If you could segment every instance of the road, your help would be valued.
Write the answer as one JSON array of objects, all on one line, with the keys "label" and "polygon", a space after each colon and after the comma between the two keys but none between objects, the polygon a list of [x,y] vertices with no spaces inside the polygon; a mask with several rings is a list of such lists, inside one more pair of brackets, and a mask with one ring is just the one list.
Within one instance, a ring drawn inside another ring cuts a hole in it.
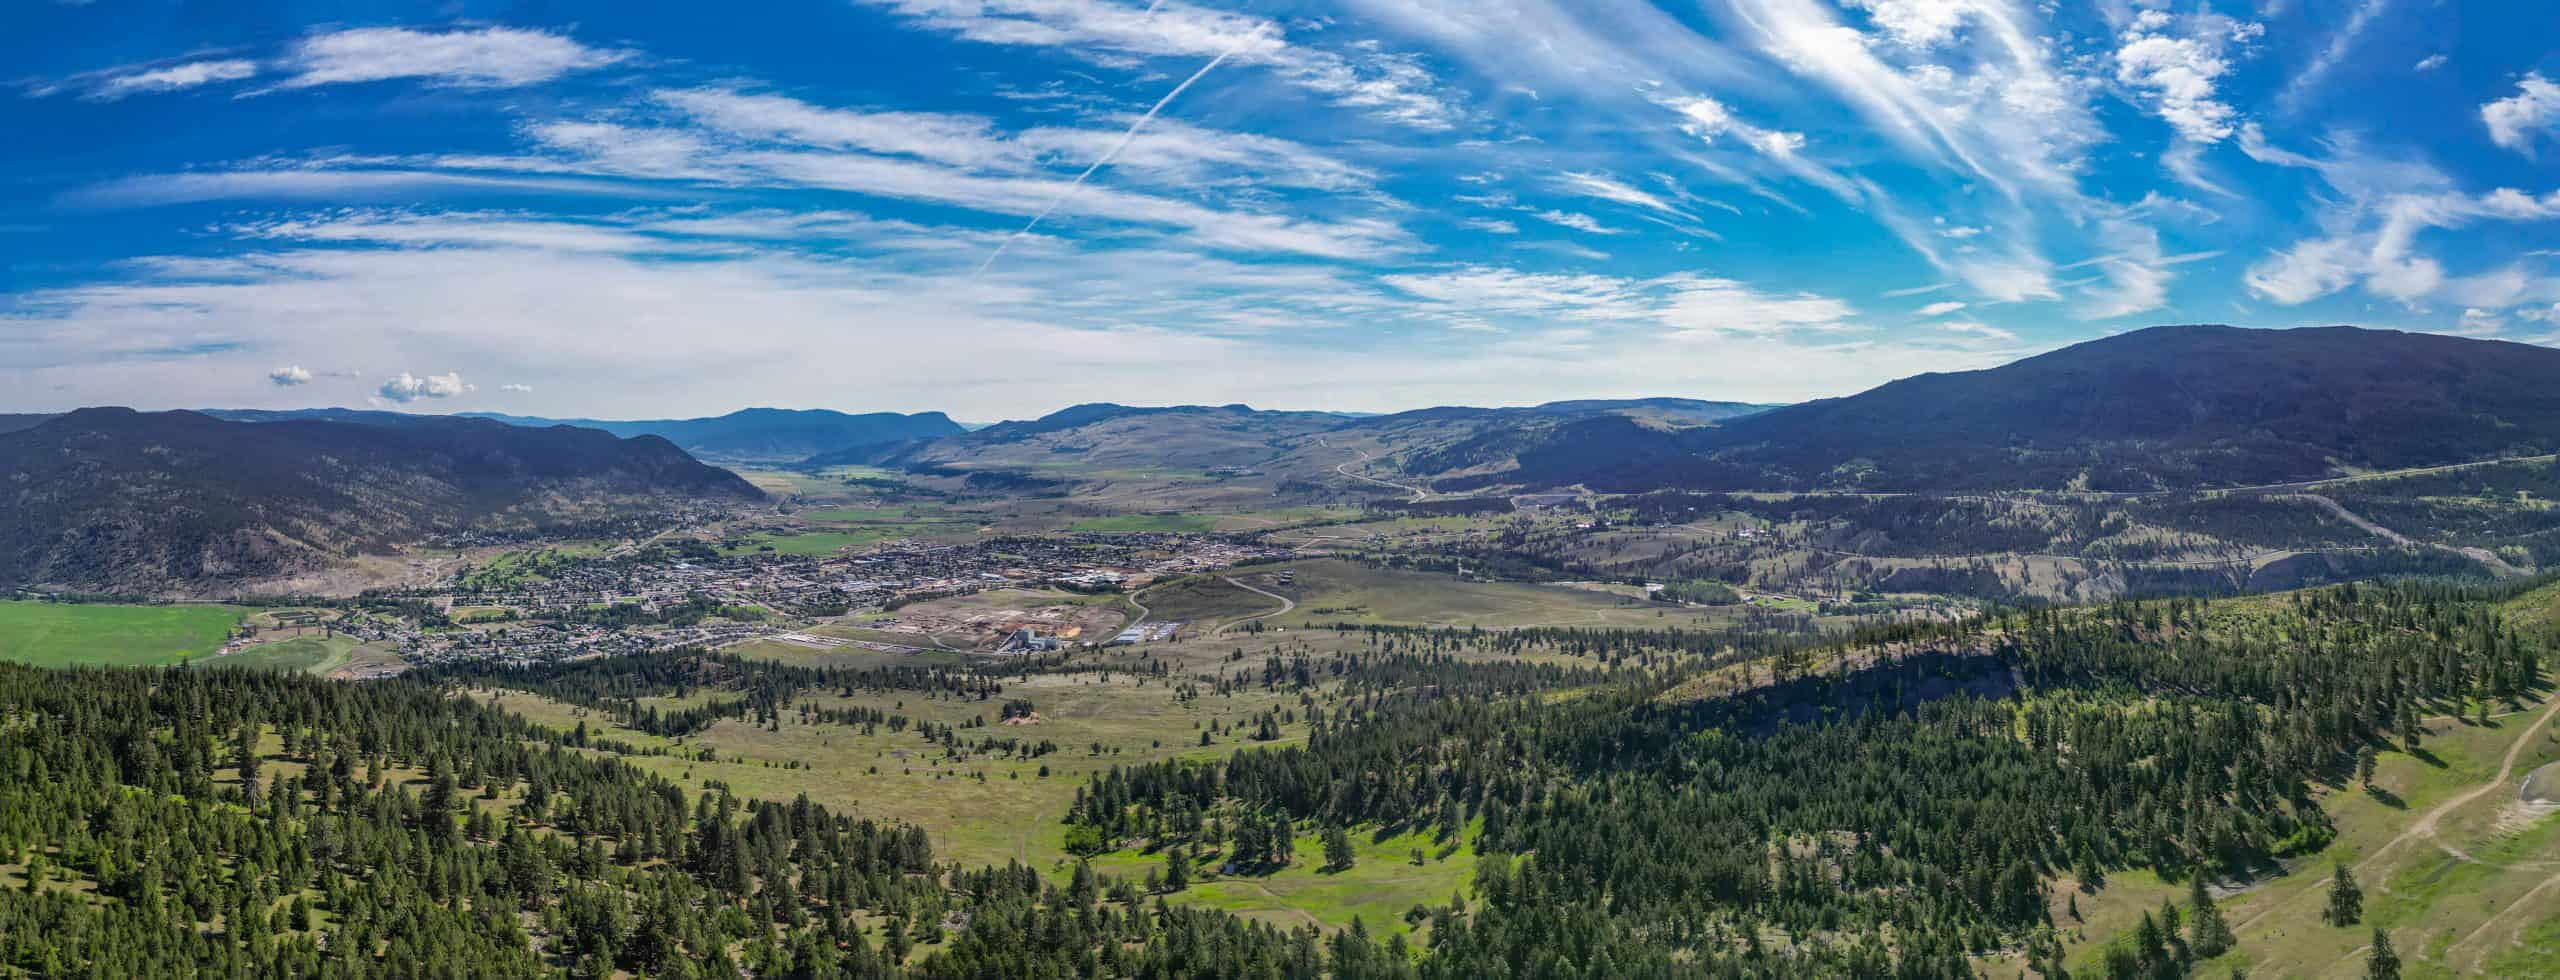
[{"label": "road", "polygon": [[1156,586],[1152,585],[1126,596],[1126,601],[1138,610],[1139,615],[1121,626],[1123,631],[1137,627],[1145,623],[1151,615],[1151,610],[1141,601],[1141,597]]},{"label": "road", "polygon": [[2484,565],[2500,578],[2520,577],[2528,573],[2514,567],[2486,548],[2464,547],[2416,541],[2402,534],[2377,524],[2350,511],[2330,497],[2314,494],[2294,494],[2270,499],[2295,499],[2312,504],[2353,526],[2402,547],[2430,547],[2452,552]]},{"label": "road", "polygon": [[1220,575],[1221,580],[1236,587],[1279,601],[1282,605],[1279,609],[1231,621],[1221,625],[1212,631],[1212,635],[1218,635],[1236,627],[1289,613],[1297,607],[1295,601],[1285,596],[1256,587],[1230,576]]},{"label": "road", "polygon": [[[1339,464],[1335,471],[1346,478],[1403,491],[1412,494],[1412,502],[1427,501],[1431,495],[1430,491],[1420,487],[1377,478],[1352,471],[1351,467],[1369,462],[1378,457],[1365,450],[1354,450],[1360,454],[1358,459]],[[1320,445],[1330,445],[1320,438]]]}]

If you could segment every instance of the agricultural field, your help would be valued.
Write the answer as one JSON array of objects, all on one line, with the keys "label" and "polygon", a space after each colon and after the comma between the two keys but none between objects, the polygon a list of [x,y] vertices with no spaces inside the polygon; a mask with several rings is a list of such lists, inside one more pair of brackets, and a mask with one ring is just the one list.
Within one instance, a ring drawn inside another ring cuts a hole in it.
[{"label": "agricultural field", "polygon": [[[1239,582],[1290,598],[1296,608],[1263,621],[1266,626],[1301,628],[1347,623],[1357,625],[1427,625],[1497,629],[1548,626],[1603,626],[1637,628],[1713,625],[1731,620],[1729,611],[1654,603],[1625,593],[1561,585],[1466,580],[1435,572],[1373,567],[1337,559],[1312,559],[1240,570],[1228,576]],[[1274,603],[1266,597],[1237,589],[1231,606],[1237,616],[1269,611]]]},{"label": "agricultural field", "polygon": [[376,646],[366,646],[350,636],[298,637],[245,647],[231,654],[196,659],[190,662],[191,666],[206,668],[229,667],[307,674],[322,677],[337,676],[346,672],[396,670],[402,663],[397,656]]},{"label": "agricultural field", "polygon": [[153,666],[174,664],[215,653],[248,613],[240,607],[201,604],[161,605],[72,604],[29,601],[0,601],[0,658],[49,667],[76,666]]},{"label": "agricultural field", "polygon": [[888,528],[859,528],[848,530],[810,530],[787,532],[759,532],[740,538],[723,540],[720,551],[728,555],[768,552],[797,556],[824,556],[905,536]]},{"label": "agricultural field", "polygon": [[1155,532],[1160,533],[1197,533],[1215,530],[1219,519],[1208,515],[1192,514],[1160,513],[1156,514],[1136,514],[1089,518],[1075,522],[1070,529],[1078,532],[1120,534]]}]

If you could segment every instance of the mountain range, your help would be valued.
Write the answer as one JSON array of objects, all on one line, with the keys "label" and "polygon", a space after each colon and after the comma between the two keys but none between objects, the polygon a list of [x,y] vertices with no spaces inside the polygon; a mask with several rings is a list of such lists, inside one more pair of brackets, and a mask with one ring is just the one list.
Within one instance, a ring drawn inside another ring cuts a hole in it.
[{"label": "mountain range", "polygon": [[[1711,427],[1664,426],[1621,417],[1594,417],[1556,426],[1517,448],[1514,467],[1448,479],[1442,488],[1585,486],[1596,490],[1741,489],[1983,490],[2032,488],[2131,491],[2266,484],[2322,478],[2352,471],[2418,467],[2560,451],[2560,351],[2532,345],[2349,327],[2261,330],[2171,325],[2083,343],[1988,370],[1915,376],[1847,397],[1815,401],[1731,419]],[[1415,454],[1406,467],[1412,476],[1437,477],[1457,468],[1445,452]]]},{"label": "mountain range", "polygon": [[1252,478],[1229,493],[1310,497],[1554,490],[1973,491],[2044,489],[2127,492],[2240,487],[2560,451],[2560,350],[2510,343],[2346,327],[2276,330],[2177,325],[2129,332],[1978,371],[1919,375],[1853,395],[1786,406],[1670,399],[1560,402],[1516,408],[1441,407],[1383,415],[1253,409],[1243,405],[1144,407],[1094,403],[969,431],[937,412],[909,415],[751,409],[715,418],[624,422],[435,416],[346,409],[140,413],[117,408],[1,417],[0,583],[113,588],[274,575],[464,527],[536,525],[668,498],[746,501],[761,495],[737,476],[694,459],[788,460],[808,469],[853,462],[971,478],[970,487],[998,490],[1029,474],[1047,488],[1149,480],[1168,487]]},{"label": "mountain range", "polygon": [[659,436],[622,438],[594,429],[517,427],[486,420],[374,413],[261,422],[228,421],[201,413],[90,407],[0,436],[0,586],[39,585],[101,591],[144,592],[290,575],[445,532],[469,529],[527,529],[609,517],[675,501],[750,502],[764,495],[731,472],[702,464]]},{"label": "mountain range", "polygon": [[708,459],[744,462],[788,462],[820,453],[957,435],[966,430],[941,412],[852,414],[820,409],[749,408],[719,416],[701,418],[621,421],[588,419],[557,419],[489,413],[464,413],[465,417],[487,418],[513,425],[537,427],[563,425],[602,430],[623,437],[650,435],[663,437],[692,454]]}]

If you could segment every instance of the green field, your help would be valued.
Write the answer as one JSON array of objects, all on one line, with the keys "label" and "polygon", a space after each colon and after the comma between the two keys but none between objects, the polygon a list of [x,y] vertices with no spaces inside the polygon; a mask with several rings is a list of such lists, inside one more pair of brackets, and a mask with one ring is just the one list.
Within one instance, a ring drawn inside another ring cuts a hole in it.
[{"label": "green field", "polygon": [[215,652],[247,613],[239,607],[212,605],[142,605],[68,604],[22,601],[0,601],[0,658],[45,666],[105,665],[110,666],[143,666],[172,664]]},{"label": "green field", "polygon": [[1082,519],[1071,525],[1071,530],[1088,533],[1119,534],[1146,533],[1197,533],[1215,530],[1219,519],[1210,515],[1168,514],[1134,514]]},{"label": "green field", "polygon": [[194,667],[233,667],[324,675],[348,663],[358,641],[351,637],[302,637],[258,645],[228,656],[202,658],[191,662]]},{"label": "green field", "polygon": [[735,547],[724,546],[724,552],[732,555],[760,551],[769,548],[776,553],[799,556],[823,556],[904,536],[889,529],[875,528],[861,528],[852,530],[816,530],[787,534],[760,533],[751,536]]},{"label": "green field", "polygon": [[[952,759],[913,732],[895,733],[885,727],[867,735],[851,726],[803,722],[787,711],[776,730],[736,720],[719,721],[697,737],[667,740],[621,727],[598,714],[521,692],[505,692],[500,703],[530,720],[565,732],[583,721],[596,736],[687,753],[710,748],[718,761],[705,762],[679,755],[631,757],[630,762],[690,785],[717,778],[744,795],[785,800],[806,792],[814,801],[873,817],[908,821],[930,830],[936,852],[972,865],[1022,860],[1048,871],[1064,860],[1065,817],[1077,789],[1090,777],[1113,766],[1180,756],[1206,756],[1304,740],[1304,722],[1284,726],[1284,739],[1273,743],[1254,742],[1232,731],[1205,749],[1198,744],[1202,727],[1214,723],[1232,728],[1264,710],[1294,705],[1294,699],[1270,692],[1183,701],[1164,683],[1150,684],[1125,676],[1108,683],[1087,676],[1043,678],[1008,685],[1005,696],[1031,699],[1043,720],[1035,726],[977,728],[970,735],[1056,741],[1062,750],[1034,760],[974,754]],[[809,703],[829,707],[870,707],[947,725],[994,717],[1000,700],[924,697],[910,691],[809,698]],[[642,704],[670,707],[668,699],[643,699]]]},{"label": "green field", "polygon": [[[1725,620],[1731,615],[1721,610],[1672,607],[1592,589],[1530,583],[1470,581],[1434,572],[1372,567],[1341,560],[1319,559],[1238,570],[1230,574],[1237,580],[1296,600],[1294,611],[1265,621],[1269,626],[1322,627],[1338,623],[1503,628],[1566,626],[1645,628],[1704,625]],[[1234,603],[1246,616],[1271,609],[1270,599],[1244,592]],[[1281,572],[1292,573],[1292,582],[1280,583]]]},{"label": "green field", "polygon": [[[1263,874],[1215,876],[1216,856],[1195,863],[1194,885],[1170,898],[1184,903],[1221,909],[1284,927],[1314,925],[1328,929],[1348,928],[1356,917],[1372,935],[1404,934],[1412,929],[1403,917],[1415,905],[1442,905],[1467,894],[1478,859],[1470,837],[1441,843],[1425,833],[1356,832],[1350,835],[1356,855],[1352,868],[1336,870],[1323,868],[1322,834],[1308,829],[1295,842],[1296,861],[1287,867]],[[1095,871],[1135,879],[1165,866],[1162,853],[1113,852],[1092,859]],[[1416,850],[1423,852],[1419,864],[1412,859]]]}]

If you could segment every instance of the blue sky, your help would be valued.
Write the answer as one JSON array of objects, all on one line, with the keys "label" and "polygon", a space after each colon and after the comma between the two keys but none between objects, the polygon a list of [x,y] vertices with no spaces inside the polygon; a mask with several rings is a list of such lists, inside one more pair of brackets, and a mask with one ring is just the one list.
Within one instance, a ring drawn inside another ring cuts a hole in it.
[{"label": "blue sky", "polygon": [[33,3],[1,13],[0,146],[0,410],[333,404],[627,417],[720,412],[753,403],[1017,418],[1088,400],[1364,410],[1651,394],[1766,401],[1837,395],[1918,371],[1964,369],[2156,323],[2359,324],[2549,343],[2560,330],[2560,5],[2543,0],[2099,0],[1350,0],[1219,5],[1147,0],[856,0],[733,6],[655,3]]}]

